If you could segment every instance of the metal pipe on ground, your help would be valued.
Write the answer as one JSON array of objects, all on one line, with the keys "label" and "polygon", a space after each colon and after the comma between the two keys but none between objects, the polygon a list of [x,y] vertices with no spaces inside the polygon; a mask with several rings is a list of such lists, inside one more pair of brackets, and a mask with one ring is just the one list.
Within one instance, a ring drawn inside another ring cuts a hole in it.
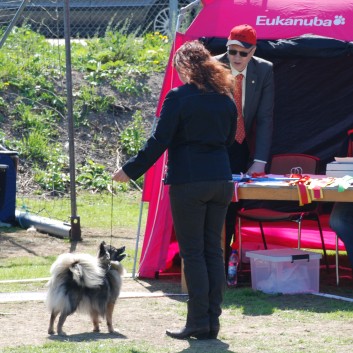
[{"label": "metal pipe on ground", "polygon": [[33,226],[37,231],[64,238],[70,238],[71,228],[69,224],[56,220],[32,214],[27,212],[23,212],[16,210],[15,214],[17,223],[23,228],[27,229]]}]

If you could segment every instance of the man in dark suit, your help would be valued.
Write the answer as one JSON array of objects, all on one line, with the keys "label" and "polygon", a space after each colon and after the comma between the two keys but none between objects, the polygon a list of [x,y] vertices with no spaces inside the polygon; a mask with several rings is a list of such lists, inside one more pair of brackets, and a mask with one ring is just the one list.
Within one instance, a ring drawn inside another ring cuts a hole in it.
[{"label": "man in dark suit", "polygon": [[[235,141],[229,149],[229,154],[232,171],[233,174],[245,173],[249,174],[256,173],[263,173],[268,159],[271,145],[272,135],[274,96],[274,87],[273,66],[271,62],[262,59],[254,56],[257,41],[256,32],[250,25],[245,24],[234,27],[230,32],[227,43],[227,52],[216,57],[220,61],[227,64],[236,78],[236,82],[241,81],[235,91],[239,94],[240,89],[240,98],[235,95],[235,99],[238,111],[238,117],[237,132]],[[240,205],[239,203],[232,203],[229,207],[226,220],[226,270],[230,251],[230,247],[235,230],[236,212]]]}]

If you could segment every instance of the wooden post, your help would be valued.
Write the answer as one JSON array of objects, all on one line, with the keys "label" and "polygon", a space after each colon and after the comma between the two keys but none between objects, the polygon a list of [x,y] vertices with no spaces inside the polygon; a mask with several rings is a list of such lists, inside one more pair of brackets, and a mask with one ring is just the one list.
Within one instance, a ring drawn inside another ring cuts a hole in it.
[{"label": "wooden post", "polygon": [[181,261],[181,293],[183,294],[187,294],[188,292],[188,291],[185,279],[184,268],[184,263],[182,259]]}]

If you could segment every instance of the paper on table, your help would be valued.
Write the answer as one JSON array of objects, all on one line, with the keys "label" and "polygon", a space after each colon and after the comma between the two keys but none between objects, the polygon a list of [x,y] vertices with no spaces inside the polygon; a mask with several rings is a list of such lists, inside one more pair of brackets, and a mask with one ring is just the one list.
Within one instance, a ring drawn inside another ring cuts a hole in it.
[{"label": "paper on table", "polygon": [[294,181],[299,179],[297,178],[291,178],[283,175],[269,174],[266,175],[262,177],[252,177],[246,174],[233,174],[232,177],[233,177],[233,181],[241,181],[239,182],[245,181],[262,182],[268,182],[287,181]]},{"label": "paper on table", "polygon": [[336,162],[343,163],[353,163],[353,157],[334,157],[336,161]]},{"label": "paper on table", "polygon": [[290,181],[299,180],[296,178],[290,178],[286,177],[283,175],[271,174],[267,174],[266,176],[259,178],[251,178],[251,182],[248,186],[270,186],[274,187],[279,186],[284,186],[288,185],[288,181]]}]

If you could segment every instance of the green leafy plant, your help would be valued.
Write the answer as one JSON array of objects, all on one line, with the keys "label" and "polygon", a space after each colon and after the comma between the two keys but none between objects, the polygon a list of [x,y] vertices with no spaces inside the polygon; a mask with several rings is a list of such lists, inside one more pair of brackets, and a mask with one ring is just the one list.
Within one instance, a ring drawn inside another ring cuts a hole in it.
[{"label": "green leafy plant", "polygon": [[121,133],[120,140],[122,147],[123,151],[129,156],[135,155],[138,151],[143,145],[145,141],[145,133],[142,122],[142,116],[141,111],[137,111],[133,116],[133,120],[129,126]]},{"label": "green leafy plant", "polygon": [[85,85],[80,88],[80,90],[74,93],[75,98],[74,111],[74,119],[76,126],[88,126],[89,124],[88,119],[87,119],[90,112],[103,113],[109,111],[115,103],[115,98],[110,95],[106,95],[102,93],[98,93],[98,89],[93,85],[89,86]]},{"label": "green leafy plant", "polygon": [[164,70],[166,66],[166,59],[168,58],[170,49],[170,45],[167,37],[156,32],[157,33],[148,33],[144,36],[143,41],[143,50],[138,57],[138,64],[148,71],[142,70],[145,72],[150,72],[147,70],[152,70],[158,72]]},{"label": "green leafy plant", "polygon": [[45,190],[57,192],[67,192],[70,184],[70,176],[68,170],[68,162],[66,157],[61,157],[49,162],[45,170],[37,167],[35,169],[35,179],[38,184]]},{"label": "green leafy plant", "polygon": [[127,93],[133,95],[138,95],[144,92],[148,91],[148,88],[141,82],[135,80],[135,79],[128,77],[122,77],[121,79],[116,81],[117,82],[112,83],[113,86],[123,93]]},{"label": "green leafy plant", "polygon": [[[43,190],[54,190],[65,193],[69,191],[69,171],[66,153],[62,148],[66,128],[67,110],[65,75],[65,47],[58,42],[50,41],[25,26],[19,28],[14,28],[0,52],[0,123],[6,124],[7,132],[0,135],[1,144],[10,149],[17,150],[24,163],[33,170],[34,179]],[[150,72],[163,72],[167,63],[170,44],[167,38],[157,33],[136,36],[136,32],[127,32],[127,27],[123,25],[108,29],[104,37],[94,37],[72,43],[71,59],[74,78],[73,114],[75,126],[83,135],[92,140],[92,149],[99,148],[104,144],[114,143],[110,136],[120,130],[119,112],[126,112],[124,103],[119,104],[112,92],[120,91],[124,100],[149,92],[146,83]],[[100,193],[112,187],[110,174],[100,165],[92,161],[79,166],[77,170],[77,182],[80,188]],[[120,134],[121,149],[125,154],[124,158],[135,154],[144,143],[146,134],[143,123],[141,111],[132,112],[133,122]],[[134,183],[115,183],[113,191],[127,191]],[[112,117],[113,124],[101,125],[100,116],[108,120]],[[139,178],[136,185],[142,185],[143,178]],[[107,152],[117,147],[108,145]],[[107,136],[101,137],[103,127]]]},{"label": "green leafy plant", "polygon": [[22,156],[32,160],[34,160],[40,163],[48,161],[50,157],[50,150],[48,150],[48,137],[43,134],[39,131],[32,131],[18,143],[19,151]]},{"label": "green leafy plant", "polygon": [[111,179],[111,175],[106,171],[104,166],[95,162],[91,160],[87,160],[86,164],[78,166],[79,173],[76,180],[78,187],[82,189],[95,191],[100,191],[107,190],[109,185],[112,183]]}]

